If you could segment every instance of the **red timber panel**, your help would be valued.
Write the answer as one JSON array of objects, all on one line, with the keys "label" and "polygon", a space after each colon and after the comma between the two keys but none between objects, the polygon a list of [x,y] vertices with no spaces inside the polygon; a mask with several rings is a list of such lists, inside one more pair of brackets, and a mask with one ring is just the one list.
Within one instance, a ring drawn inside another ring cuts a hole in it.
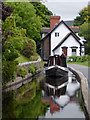
[{"label": "red timber panel", "polygon": [[63,51],[66,56],[67,56],[67,48],[66,47],[61,49],[63,50]]}]

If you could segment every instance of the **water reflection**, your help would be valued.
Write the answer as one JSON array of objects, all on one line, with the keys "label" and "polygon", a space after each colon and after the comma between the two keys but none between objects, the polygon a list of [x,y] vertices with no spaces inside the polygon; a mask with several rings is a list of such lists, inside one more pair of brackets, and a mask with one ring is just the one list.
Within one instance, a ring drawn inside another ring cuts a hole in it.
[{"label": "water reflection", "polygon": [[[43,73],[36,76],[35,76],[31,82],[24,85],[20,88],[14,91],[5,93],[3,95],[3,118],[33,118],[37,120],[37,119],[52,118],[77,118],[85,118],[84,113],[81,111],[78,99],[78,89],[80,88],[80,84],[77,81],[75,77],[71,72],[70,74],[69,72],[68,77],[58,78],[45,78],[45,76]],[[69,93],[71,92],[71,88],[75,88],[74,89],[72,92],[73,94]],[[75,86],[79,85],[78,86],[78,87]]]},{"label": "water reflection", "polygon": [[[48,102],[50,103],[50,107],[46,113],[45,118],[85,118],[84,113],[80,111],[78,97],[78,91],[80,88],[80,84],[76,79],[74,75],[70,72],[69,72],[68,76],[61,77],[57,78],[47,77],[46,78],[42,83],[41,85],[42,89],[42,102],[46,103]],[[78,110],[78,114],[77,112]]]}]

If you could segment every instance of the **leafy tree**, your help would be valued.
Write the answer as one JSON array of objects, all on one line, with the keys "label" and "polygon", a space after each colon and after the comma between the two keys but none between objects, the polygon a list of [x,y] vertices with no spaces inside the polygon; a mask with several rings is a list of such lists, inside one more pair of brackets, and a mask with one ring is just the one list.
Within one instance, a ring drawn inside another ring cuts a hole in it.
[{"label": "leafy tree", "polygon": [[48,8],[40,2],[32,2],[32,4],[34,7],[36,11],[37,16],[39,16],[44,27],[49,27],[50,25],[50,17],[52,14],[52,12],[48,10]]},{"label": "leafy tree", "polygon": [[74,26],[79,26],[83,24],[84,22],[89,21],[90,21],[89,11],[90,7],[89,5],[88,7],[87,7],[83,9],[79,12],[79,16],[77,16],[74,20]]},{"label": "leafy tree", "polygon": [[7,61],[10,60],[15,60],[19,55],[18,51],[20,51],[22,49],[25,42],[24,38],[25,36],[25,30],[23,29],[19,29],[17,26],[16,28],[15,19],[13,16],[9,16],[11,17],[8,17],[5,21],[3,25],[3,44],[2,48],[3,54],[3,59]]},{"label": "leafy tree", "polygon": [[36,12],[33,6],[30,2],[9,2],[4,4],[8,5],[9,5],[9,6],[14,8],[13,14],[15,15],[16,26],[18,26],[18,27],[26,29],[27,33],[26,32],[27,37],[28,37],[35,40],[38,48],[38,50],[40,46],[41,34],[41,29],[42,25],[40,17],[36,16],[35,12],[36,14]]},{"label": "leafy tree", "polygon": [[11,16],[9,15],[13,12],[14,8],[8,7],[10,6],[4,5],[2,2],[2,20],[5,21],[5,19],[9,16]]},{"label": "leafy tree", "polygon": [[90,54],[90,23],[84,22],[85,23],[81,25],[79,29],[79,35],[84,37],[84,38],[87,42],[85,48],[86,46],[86,54]]},{"label": "leafy tree", "polygon": [[21,54],[22,54],[27,57],[30,58],[30,56],[34,55],[32,56],[34,56],[36,52],[36,45],[35,41],[27,38],[26,37],[27,41],[24,45],[23,49],[21,50]]}]

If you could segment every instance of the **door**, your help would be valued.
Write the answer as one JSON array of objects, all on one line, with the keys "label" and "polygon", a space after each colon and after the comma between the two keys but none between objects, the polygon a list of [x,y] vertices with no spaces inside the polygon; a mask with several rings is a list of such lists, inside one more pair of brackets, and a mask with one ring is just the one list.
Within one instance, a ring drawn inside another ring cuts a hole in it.
[{"label": "door", "polygon": [[67,57],[67,47],[63,47],[62,50]]}]

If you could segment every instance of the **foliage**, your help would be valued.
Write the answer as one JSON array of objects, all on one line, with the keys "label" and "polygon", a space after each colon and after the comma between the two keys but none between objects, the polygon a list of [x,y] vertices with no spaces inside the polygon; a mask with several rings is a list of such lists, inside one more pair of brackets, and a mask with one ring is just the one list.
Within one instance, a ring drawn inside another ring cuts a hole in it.
[{"label": "foliage", "polygon": [[40,17],[36,16],[35,12],[36,14],[36,12],[33,6],[30,2],[8,2],[6,3],[5,1],[5,4],[10,6],[10,7],[14,8],[13,14],[15,15],[16,25],[17,26],[21,28],[21,27],[27,30],[27,34],[26,35],[30,38],[35,40],[37,44],[38,49],[40,46],[41,32],[42,23],[39,21],[41,21]]},{"label": "foliage", "polygon": [[24,45],[23,49],[21,50],[21,54],[22,54],[28,58],[32,59],[29,57],[33,55],[34,56],[36,52],[36,45],[35,41],[27,38],[24,38],[28,40],[27,41]]},{"label": "foliage", "polygon": [[17,70],[17,76],[19,76],[23,78],[25,77],[25,74],[26,76],[28,72],[27,71],[24,67],[20,66],[19,66]]},{"label": "foliage", "polygon": [[4,5],[2,2],[2,20],[5,21],[5,19],[9,16],[11,16],[9,15],[13,12],[14,8],[8,7],[10,6]]},{"label": "foliage", "polygon": [[87,7],[83,9],[79,12],[79,16],[77,16],[74,20],[74,26],[79,26],[83,24],[85,22],[90,22],[90,18],[89,13],[90,6]]},{"label": "foliage", "polygon": [[70,60],[73,59],[73,62],[81,62],[90,61],[90,56],[89,55],[86,55],[82,56],[73,56],[68,58],[68,61],[72,61]]},{"label": "foliage", "polygon": [[39,16],[41,20],[43,28],[44,27],[50,27],[50,17],[52,14],[52,12],[48,10],[48,8],[40,2],[32,2],[32,4],[34,7],[36,11],[37,16]]},{"label": "foliage", "polygon": [[28,70],[29,68],[29,73],[35,74],[36,73],[36,69],[32,66],[29,66]]},{"label": "foliage", "polygon": [[3,38],[2,43],[3,47],[2,45],[2,54],[3,52],[2,56],[3,64],[2,68],[3,74],[2,79],[3,77],[3,84],[11,80],[14,80],[15,76],[15,73],[17,64],[18,63],[14,60],[19,57],[19,52],[23,47],[23,46],[26,41],[24,39],[25,34],[25,30],[23,29],[18,29],[20,28],[16,27],[15,20],[14,16],[9,16],[5,21],[3,24],[2,29],[3,30],[2,33]]},{"label": "foliage", "polygon": [[25,30],[24,29],[20,29],[16,27],[15,20],[16,19],[12,16],[11,16],[6,19],[4,24],[3,25],[3,41],[2,39],[3,44],[2,48],[3,54],[3,59],[7,61],[7,60],[11,61],[9,60],[15,60],[18,56],[19,58],[19,52],[17,51],[20,51],[23,47],[23,46],[26,41],[24,39],[25,34]]},{"label": "foliage", "polygon": [[2,76],[3,82],[2,80],[3,84],[5,84],[9,81],[13,81],[16,76],[15,72],[17,67],[16,68],[17,62],[15,61],[3,61],[3,66],[2,64],[3,71],[2,72]]},{"label": "foliage", "polygon": [[90,27],[89,28],[90,25],[90,6],[87,7],[83,9],[79,12],[79,17],[78,15],[74,21],[74,25],[76,26],[80,26],[79,33],[79,35],[85,37],[83,38],[87,40],[85,41],[87,41],[85,46],[86,50],[85,49],[86,54],[89,54],[90,56],[90,49],[89,51],[90,47],[90,39],[89,41],[90,35],[90,29],[89,31]]},{"label": "foliage", "polygon": [[79,35],[84,37],[85,40],[87,40],[86,47],[85,45],[86,48],[86,52],[85,50],[86,54],[89,54],[90,56],[90,23],[86,23],[86,22],[80,26],[79,31]]}]

